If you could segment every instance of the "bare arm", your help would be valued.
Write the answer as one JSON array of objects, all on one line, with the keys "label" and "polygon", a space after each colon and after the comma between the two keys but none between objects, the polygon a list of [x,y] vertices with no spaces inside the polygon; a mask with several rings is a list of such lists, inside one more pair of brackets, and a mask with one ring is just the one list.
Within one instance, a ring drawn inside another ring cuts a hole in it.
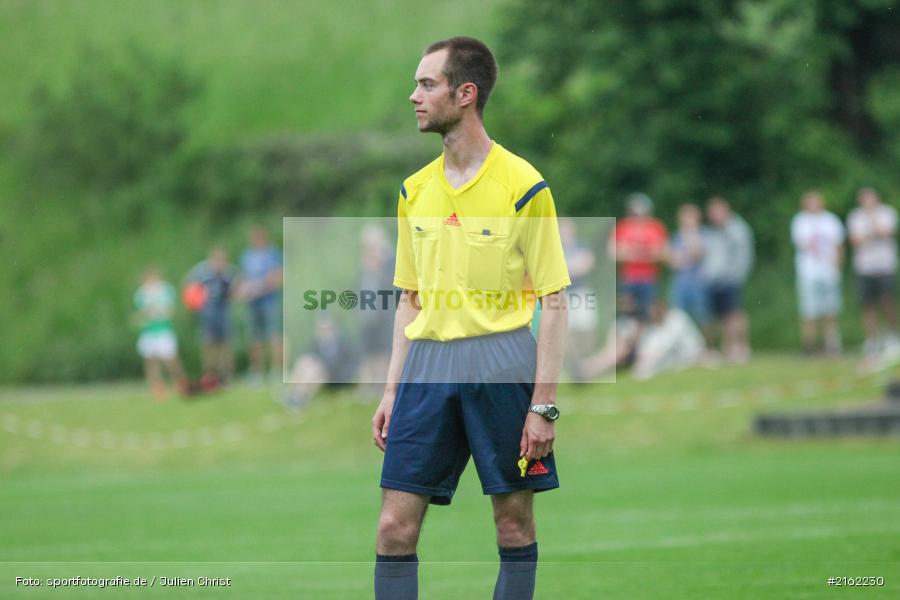
[{"label": "bare arm", "polygon": [[680,269],[687,265],[687,261],[686,253],[683,248],[681,251],[677,250],[672,244],[667,244],[664,253],[664,262],[671,268],[676,269]]},{"label": "bare arm", "polygon": [[624,262],[633,260],[633,252],[630,246],[623,241],[617,242],[615,238],[615,232],[613,231],[607,241],[607,254],[612,257],[615,262]]},{"label": "bare arm", "polygon": [[374,443],[383,451],[386,445],[390,418],[397,389],[408,350],[411,342],[405,335],[405,329],[418,315],[421,308],[418,302],[418,295],[416,291],[404,290],[396,310],[394,322],[391,358],[389,364],[383,397],[372,419],[372,431]]},{"label": "bare arm", "polygon": [[[532,398],[532,404],[555,404],[558,382],[564,357],[568,318],[568,308],[565,293],[561,291],[541,298],[542,311],[537,343],[537,361],[535,387]],[[545,457],[551,452],[555,435],[554,424],[534,413],[528,413],[520,443],[520,452],[531,460]]]},{"label": "bare arm", "polygon": [[534,403],[546,404],[555,402],[557,384],[560,376],[564,356],[568,317],[568,308],[565,293],[561,291],[540,298],[542,310],[537,343],[537,365],[535,387],[533,398]]},{"label": "bare arm", "polygon": [[266,276],[266,292],[273,292],[281,289],[283,282],[283,270],[280,266],[271,270]]}]

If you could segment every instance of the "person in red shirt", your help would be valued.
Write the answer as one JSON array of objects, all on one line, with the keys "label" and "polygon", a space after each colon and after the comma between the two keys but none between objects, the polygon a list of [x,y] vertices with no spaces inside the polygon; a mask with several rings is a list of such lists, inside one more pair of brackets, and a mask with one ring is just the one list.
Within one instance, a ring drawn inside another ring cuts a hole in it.
[{"label": "person in red shirt", "polygon": [[628,216],[618,221],[609,242],[609,252],[614,255],[619,266],[619,293],[632,296],[637,314],[642,319],[646,317],[650,306],[657,297],[661,263],[664,257],[667,244],[667,232],[664,224],[652,216],[653,205],[651,199],[643,193],[635,193],[628,197],[626,207]]}]

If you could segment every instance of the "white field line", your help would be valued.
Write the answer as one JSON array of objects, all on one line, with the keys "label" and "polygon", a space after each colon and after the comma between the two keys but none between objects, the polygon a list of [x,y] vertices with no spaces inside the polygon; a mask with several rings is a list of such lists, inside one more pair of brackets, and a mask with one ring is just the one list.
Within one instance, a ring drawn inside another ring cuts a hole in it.
[{"label": "white field line", "polygon": [[802,528],[761,530],[754,531],[742,530],[723,530],[701,534],[664,536],[648,539],[612,540],[598,540],[593,542],[571,543],[566,546],[567,552],[606,552],[636,549],[664,549],[687,548],[711,545],[734,544],[773,541],[783,541],[851,537],[890,533],[900,533],[900,524],[864,527],[843,526],[814,526]]},{"label": "white field line", "polygon": [[778,506],[693,507],[681,509],[600,509],[578,513],[577,519],[588,521],[623,524],[663,521],[676,521],[683,522],[690,519],[715,520],[734,520],[821,516],[854,514],[860,512],[900,512],[900,503],[875,498],[853,502],[831,503],[797,503]]},{"label": "white field line", "polygon": [[[36,440],[48,440],[56,445],[84,448],[97,447],[104,449],[140,449],[163,450],[237,443],[254,434],[269,434],[290,426],[296,426],[306,421],[303,415],[291,415],[278,411],[260,416],[255,423],[229,422],[216,427],[204,426],[192,430],[136,432],[93,431],[83,427],[69,427],[58,424],[49,424],[39,419],[25,419],[13,413],[3,414],[0,420],[0,431],[13,435],[23,435]],[[855,388],[865,377],[851,376],[826,380],[811,380],[781,384],[764,384],[755,388],[722,390],[714,393],[646,394],[621,401],[607,400],[575,401],[561,398],[561,404],[567,414],[588,414],[609,416],[630,413],[646,414],[714,409],[724,409],[747,405],[772,403],[789,396],[795,398],[810,398],[823,393],[843,392]],[[339,402],[315,406],[317,416],[326,416],[339,407],[356,403],[346,399]]]},{"label": "white field line", "polygon": [[810,380],[779,385],[767,384],[754,388],[724,390],[714,393],[692,393],[644,395],[620,401],[608,400],[565,401],[562,407],[567,414],[584,412],[588,414],[609,415],[616,415],[628,413],[647,413],[696,410],[713,408],[720,409],[738,407],[742,405],[759,405],[772,403],[784,398],[801,399],[809,399],[825,393],[829,394],[850,391],[858,386],[863,377],[847,377],[824,380]]}]

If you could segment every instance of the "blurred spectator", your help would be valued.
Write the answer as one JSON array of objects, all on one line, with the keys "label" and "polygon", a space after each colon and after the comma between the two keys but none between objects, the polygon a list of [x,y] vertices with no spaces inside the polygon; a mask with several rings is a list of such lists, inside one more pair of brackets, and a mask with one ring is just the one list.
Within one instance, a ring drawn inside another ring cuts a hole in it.
[{"label": "blurred spectator", "polygon": [[282,299],[281,295],[282,279],[282,260],[280,251],[270,242],[268,233],[263,227],[254,227],[249,234],[250,247],[245,250],[240,259],[241,274],[240,295],[248,304],[250,329],[250,357],[251,375],[257,380],[261,380],[265,372],[265,348],[267,341],[270,347],[270,366],[273,372],[279,372],[282,366]]},{"label": "blurred spectator", "polygon": [[664,301],[657,299],[651,304],[647,320],[643,322],[639,321],[634,314],[632,298],[627,293],[619,297],[617,315],[614,326],[608,334],[606,343],[600,351],[580,361],[574,377],[580,381],[589,381],[608,374],[617,369],[632,366],[635,378],[647,379],[663,372],[683,369],[699,364],[705,354],[705,341],[698,327],[682,309],[668,307]]},{"label": "blurred spectator", "polygon": [[578,359],[594,349],[596,330],[598,321],[596,299],[588,279],[595,266],[595,256],[593,250],[579,240],[575,218],[560,218],[559,223],[560,235],[572,285],[566,291],[568,298],[568,343],[570,351],[567,356]]},{"label": "blurred spectator", "polygon": [[393,302],[383,305],[385,298],[384,291],[393,291],[394,258],[393,248],[383,227],[378,224],[372,223],[363,227],[361,233],[361,259],[360,291],[375,293],[375,310],[360,310],[359,315],[361,325],[362,357],[360,368],[361,381],[372,383],[385,383],[392,346],[394,306]]},{"label": "blurred spectator", "polygon": [[157,268],[151,267],[145,272],[142,283],[134,297],[134,302],[140,327],[137,348],[144,362],[146,380],[155,398],[160,401],[164,400],[167,394],[163,371],[164,367],[178,391],[187,390],[187,382],[177,352],[177,342],[172,322],[177,298],[175,288],[170,284],[163,281]]},{"label": "blurred spectator", "polygon": [[685,311],[674,307],[668,308],[664,301],[658,299],[651,306],[650,315],[642,330],[637,344],[633,369],[635,379],[646,379],[664,372],[681,370],[697,365],[705,353],[705,341],[701,332]]},{"label": "blurred spectator", "polygon": [[721,335],[721,350],[726,359],[735,362],[744,362],[749,359],[750,351],[747,334],[748,322],[742,299],[743,287],[749,275],[754,260],[753,234],[746,222],[732,211],[727,201],[719,197],[714,197],[707,203],[707,214],[710,226],[705,237],[705,252],[701,272],[707,286],[707,304],[714,322],[710,322],[706,338],[713,340],[717,332]]},{"label": "blurred spectator", "polygon": [[653,204],[649,197],[641,193],[635,193],[628,197],[626,206],[627,216],[617,223],[609,243],[609,251],[620,265],[619,276],[619,289],[624,293],[630,294],[635,300],[638,314],[645,317],[651,304],[658,295],[659,264],[664,256],[667,239],[666,229],[662,222],[652,217]]},{"label": "blurred spectator", "polygon": [[[897,335],[895,279],[897,270],[897,211],[892,207],[882,203],[877,191],[871,188],[862,188],[856,197],[860,206],[851,211],[847,219],[850,241],[854,248],[853,265],[857,277],[866,338],[863,348],[864,359],[871,360],[881,353],[896,354],[900,345]],[[879,327],[879,308],[886,323],[886,328]]]},{"label": "blurred spectator", "polygon": [[571,369],[573,377],[576,381],[590,381],[609,374],[620,368],[625,368],[633,364],[637,345],[641,330],[641,323],[636,313],[636,305],[632,296],[626,293],[620,293],[617,298],[617,307],[615,321],[607,333],[605,343],[599,351],[583,358],[579,356],[573,357]]},{"label": "blurred spectator", "polygon": [[684,204],[678,210],[678,228],[672,237],[668,254],[668,261],[673,271],[671,295],[671,305],[686,312],[702,327],[708,322],[707,291],[702,272],[702,267],[705,251],[704,233],[701,227],[702,215],[700,208],[693,204]]},{"label": "blurred spectator", "polygon": [[841,308],[841,274],[844,252],[844,227],[837,216],[826,210],[823,196],[818,191],[812,190],[804,194],[801,201],[801,210],[791,221],[791,237],[796,250],[795,259],[799,308],[801,317],[804,352],[813,353],[817,348],[817,324],[821,322],[824,350],[830,354],[838,354],[841,350],[841,337],[837,318]]},{"label": "blurred spectator", "polygon": [[294,361],[290,378],[291,383],[287,390],[284,400],[286,407],[293,409],[302,408],[323,386],[338,387],[353,384],[357,375],[358,357],[349,338],[341,332],[336,322],[329,315],[322,315],[316,319],[312,342],[307,350]]},{"label": "blurred spectator", "polygon": [[198,310],[201,330],[203,379],[220,383],[229,380],[233,374],[233,351],[231,341],[230,312],[230,299],[237,274],[234,266],[229,263],[227,251],[223,248],[217,246],[212,249],[207,259],[194,266],[184,279],[186,287],[195,284],[202,285],[204,292],[203,301]]}]

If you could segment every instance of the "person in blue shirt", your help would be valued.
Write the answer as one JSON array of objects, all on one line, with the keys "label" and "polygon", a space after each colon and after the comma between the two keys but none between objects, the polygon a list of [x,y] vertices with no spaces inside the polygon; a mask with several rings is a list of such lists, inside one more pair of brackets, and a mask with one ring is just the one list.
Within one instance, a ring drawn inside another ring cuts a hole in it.
[{"label": "person in blue shirt", "polygon": [[223,248],[217,246],[212,249],[207,259],[194,266],[185,278],[186,286],[194,283],[202,285],[205,292],[205,299],[198,311],[201,331],[203,374],[206,378],[214,377],[217,382],[227,381],[233,374],[233,354],[231,340],[230,313],[230,300],[234,291],[234,284],[237,277],[236,269],[229,263],[227,251]]},{"label": "person in blue shirt", "polygon": [[272,371],[280,371],[282,363],[282,256],[280,251],[271,243],[268,232],[262,227],[257,226],[252,229],[249,236],[250,246],[243,253],[240,260],[241,276],[240,295],[247,303],[249,311],[250,355],[251,374],[258,378],[262,377],[265,371],[265,349],[267,342],[270,348],[270,364]]},{"label": "person in blue shirt", "polygon": [[668,261],[672,271],[670,302],[673,307],[683,310],[700,326],[706,328],[709,321],[709,309],[707,305],[707,286],[702,272],[702,268],[706,250],[705,232],[702,226],[702,213],[696,204],[683,204],[678,211],[678,229],[672,236],[668,252]]}]

